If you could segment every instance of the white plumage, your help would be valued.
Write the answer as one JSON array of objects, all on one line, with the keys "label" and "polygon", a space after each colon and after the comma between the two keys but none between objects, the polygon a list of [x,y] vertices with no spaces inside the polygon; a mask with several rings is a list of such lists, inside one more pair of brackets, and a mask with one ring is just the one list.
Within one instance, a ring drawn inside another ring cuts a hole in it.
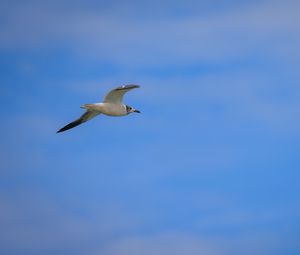
[{"label": "white plumage", "polygon": [[78,119],[68,124],[56,132],[59,133],[75,127],[93,118],[102,113],[109,116],[124,116],[134,112],[140,113],[141,112],[123,103],[123,97],[125,93],[133,89],[141,87],[138,85],[126,85],[119,87],[112,90],[106,95],[102,103],[85,104],[80,107],[86,109],[86,112]]}]

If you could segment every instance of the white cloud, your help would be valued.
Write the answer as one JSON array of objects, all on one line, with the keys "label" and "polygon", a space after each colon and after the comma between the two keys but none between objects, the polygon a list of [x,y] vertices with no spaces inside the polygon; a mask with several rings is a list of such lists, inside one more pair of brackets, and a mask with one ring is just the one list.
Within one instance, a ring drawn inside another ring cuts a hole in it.
[{"label": "white cloud", "polygon": [[[14,6],[8,14],[4,13],[4,20],[1,31],[0,44],[2,48],[50,48],[60,44],[76,51],[78,55],[104,59],[129,66],[141,65],[145,66],[152,65],[174,64],[179,66],[186,62],[202,61],[209,62],[235,60],[249,57],[253,54],[259,54],[271,56],[289,45],[290,50],[287,54],[292,58],[291,51],[296,49],[300,38],[298,30],[299,24],[298,14],[299,2],[293,1],[269,1],[223,10],[206,16],[194,14],[190,16],[155,19],[144,18],[139,15],[134,19],[131,12],[115,12],[115,7],[100,8],[98,12],[92,9],[85,8],[81,10],[74,8],[65,13],[64,5],[50,4],[22,4]],[[136,12],[141,12],[145,11],[141,6]]]},{"label": "white cloud", "polygon": [[177,255],[186,254],[197,255],[201,254],[210,255],[235,255],[242,254],[249,255],[254,254],[258,255],[273,254],[277,249],[280,242],[272,235],[268,235],[264,233],[256,234],[247,237],[234,235],[226,238],[208,235],[206,236],[182,232],[164,232],[166,233],[155,234],[151,234],[143,236],[134,236],[110,243],[107,248],[94,251],[89,255],[96,255],[100,254],[107,255],[119,254],[128,255],[136,255],[140,254],[147,255],[154,255],[158,254],[171,255]]},{"label": "white cloud", "polygon": [[175,233],[166,233],[163,234],[144,236],[139,237],[139,236],[128,238],[123,239],[110,244],[107,248],[101,251],[96,251],[90,255],[94,255],[102,254],[109,255],[119,254],[128,255],[140,255],[138,254],[149,255],[161,254],[168,255],[179,255],[183,254],[196,255],[202,254],[209,255],[216,255],[223,254],[218,251],[218,247],[214,246],[211,240],[208,240],[202,237],[199,237],[187,234]]}]

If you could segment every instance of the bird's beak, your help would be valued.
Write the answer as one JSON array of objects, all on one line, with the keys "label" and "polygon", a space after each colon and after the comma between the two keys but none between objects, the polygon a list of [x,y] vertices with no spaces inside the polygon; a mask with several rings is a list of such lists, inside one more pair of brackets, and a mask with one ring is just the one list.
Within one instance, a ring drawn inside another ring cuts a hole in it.
[{"label": "bird's beak", "polygon": [[134,112],[138,113],[142,113],[138,110],[134,109]]}]

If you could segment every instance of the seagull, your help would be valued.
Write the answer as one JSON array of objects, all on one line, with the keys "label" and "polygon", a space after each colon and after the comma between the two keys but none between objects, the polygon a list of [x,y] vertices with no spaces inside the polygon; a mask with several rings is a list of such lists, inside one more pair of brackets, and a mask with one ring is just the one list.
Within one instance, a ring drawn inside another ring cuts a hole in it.
[{"label": "seagull", "polygon": [[125,116],[133,112],[140,113],[140,111],[134,108],[123,103],[123,97],[125,93],[133,89],[141,87],[138,85],[125,85],[116,88],[110,91],[104,98],[104,102],[100,103],[86,104],[82,105],[80,108],[86,109],[86,112],[79,118],[60,129],[56,132],[59,133],[68,130],[90,120],[98,115],[103,114],[110,116]]}]

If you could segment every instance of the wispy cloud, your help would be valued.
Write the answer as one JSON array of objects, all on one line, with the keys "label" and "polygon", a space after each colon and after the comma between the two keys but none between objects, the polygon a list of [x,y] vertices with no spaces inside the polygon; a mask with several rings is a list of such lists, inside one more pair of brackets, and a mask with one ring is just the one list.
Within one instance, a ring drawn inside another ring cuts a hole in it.
[{"label": "wispy cloud", "polygon": [[[242,59],[254,54],[273,55],[278,56],[277,52],[289,45],[290,50],[295,49],[299,41],[297,10],[299,3],[295,1],[266,1],[262,3],[255,2],[245,7],[240,6],[229,10],[219,11],[208,16],[201,16],[191,15],[187,17],[173,17],[157,19],[144,19],[140,16],[134,17],[126,11],[122,12],[115,11],[114,5],[111,9],[99,6],[94,10],[85,8],[79,11],[75,4],[68,13],[64,12],[64,1],[60,4],[55,3],[41,4],[34,2],[9,6],[12,12],[6,12],[4,8],[1,38],[1,48],[24,48],[55,47],[59,42],[83,56],[102,58],[122,64],[159,65],[170,63],[180,65],[187,61],[224,61]],[[163,10],[167,10],[169,6],[163,4]],[[140,12],[145,14],[146,10],[141,7]]]}]

